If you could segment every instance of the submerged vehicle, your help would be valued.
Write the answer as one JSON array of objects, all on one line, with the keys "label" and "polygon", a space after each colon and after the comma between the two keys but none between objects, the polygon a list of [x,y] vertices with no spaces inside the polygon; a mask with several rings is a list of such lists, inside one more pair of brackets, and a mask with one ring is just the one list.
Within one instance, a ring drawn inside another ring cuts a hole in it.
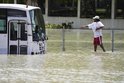
[{"label": "submerged vehicle", "polygon": [[20,4],[0,4],[0,54],[22,54],[27,55],[40,54],[44,54],[46,50],[46,40],[45,42],[46,36],[45,25],[42,13],[39,7],[29,6],[24,5]]}]

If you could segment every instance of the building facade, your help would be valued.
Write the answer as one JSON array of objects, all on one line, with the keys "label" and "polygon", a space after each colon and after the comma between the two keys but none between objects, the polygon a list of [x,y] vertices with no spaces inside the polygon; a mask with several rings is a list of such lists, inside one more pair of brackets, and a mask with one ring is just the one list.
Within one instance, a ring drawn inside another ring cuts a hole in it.
[{"label": "building facade", "polygon": [[[30,3],[28,4],[32,5],[36,5],[35,2],[36,1],[37,1],[38,4],[37,4],[41,9],[44,15],[45,21],[47,23],[57,24],[61,24],[67,22],[74,22],[73,27],[74,28],[78,28],[91,22],[93,16],[98,15],[100,16],[101,20],[107,28],[117,28],[121,29],[122,27],[124,30],[124,9],[123,4],[124,6],[124,0],[34,0],[29,0]],[[14,3],[25,4],[26,2],[26,0],[0,0],[0,3]]]}]

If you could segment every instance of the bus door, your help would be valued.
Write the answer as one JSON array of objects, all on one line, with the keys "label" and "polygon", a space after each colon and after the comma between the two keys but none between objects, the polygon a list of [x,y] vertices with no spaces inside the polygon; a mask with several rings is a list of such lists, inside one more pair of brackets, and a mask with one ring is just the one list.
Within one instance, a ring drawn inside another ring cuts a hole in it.
[{"label": "bus door", "polygon": [[9,29],[8,33],[9,31],[8,38],[9,36],[8,41],[8,48],[9,46],[8,50],[9,54],[27,54],[27,26],[26,28],[27,24],[26,26],[26,21],[17,20],[15,21],[9,21]]}]

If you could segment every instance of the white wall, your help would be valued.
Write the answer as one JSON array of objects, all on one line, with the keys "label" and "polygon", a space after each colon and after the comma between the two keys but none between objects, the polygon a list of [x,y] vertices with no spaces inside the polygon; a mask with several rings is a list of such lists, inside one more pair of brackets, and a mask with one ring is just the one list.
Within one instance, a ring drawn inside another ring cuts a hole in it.
[{"label": "white wall", "polygon": [[[74,22],[73,27],[74,28],[79,28],[83,25],[86,25],[92,22],[92,19],[87,19],[75,17],[50,17],[45,16],[44,15],[45,23],[58,24],[62,24],[64,22],[72,22],[73,21]],[[123,28],[124,30],[124,19],[115,19],[114,22],[114,28],[120,28],[118,29]],[[112,24],[112,20],[110,19],[101,19],[101,21],[105,26],[105,28],[111,28]]]}]

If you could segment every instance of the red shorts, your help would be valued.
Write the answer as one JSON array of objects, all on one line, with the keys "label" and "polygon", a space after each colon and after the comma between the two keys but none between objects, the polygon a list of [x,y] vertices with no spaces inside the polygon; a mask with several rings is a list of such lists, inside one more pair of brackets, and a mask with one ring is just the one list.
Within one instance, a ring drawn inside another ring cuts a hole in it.
[{"label": "red shorts", "polygon": [[102,36],[94,38],[93,44],[96,45],[101,45],[102,43]]}]

